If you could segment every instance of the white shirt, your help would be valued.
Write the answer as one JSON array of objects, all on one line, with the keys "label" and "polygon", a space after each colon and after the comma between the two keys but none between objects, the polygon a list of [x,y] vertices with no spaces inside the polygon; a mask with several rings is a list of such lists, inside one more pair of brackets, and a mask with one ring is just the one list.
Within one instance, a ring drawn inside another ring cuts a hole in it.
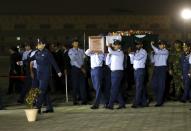
[{"label": "white shirt", "polygon": [[68,52],[69,58],[70,56],[70,61],[71,65],[76,67],[81,68],[84,63],[84,61],[85,55],[83,50],[78,48],[79,49],[71,48]]},{"label": "white shirt", "polygon": [[133,55],[131,52],[131,59],[133,62],[133,67],[135,70],[141,68],[145,68],[146,58],[147,60],[147,54],[146,49],[145,51],[142,47],[139,51],[138,49]]},{"label": "white shirt", "polygon": [[24,51],[22,56],[22,60],[27,60],[27,58],[29,54],[31,51],[31,50],[27,51]]},{"label": "white shirt", "polygon": [[106,56],[105,60],[105,64],[110,67],[111,67],[111,54],[108,53]]},{"label": "white shirt", "polygon": [[109,47],[108,46],[108,50],[110,57],[110,64],[111,62],[110,67],[111,71],[122,70],[124,69],[123,65],[124,59],[124,55],[123,51],[120,50],[120,49],[116,51],[114,51]]},{"label": "white shirt", "polygon": [[104,58],[104,54],[103,53],[99,54],[93,52],[89,49],[87,50],[86,50],[85,54],[90,57],[91,65],[91,67],[92,69],[96,67],[102,67]]},{"label": "white shirt", "polygon": [[[36,60],[31,61],[33,62],[33,68],[37,69],[37,65]],[[34,56],[37,50],[33,51],[32,51],[30,55],[30,57]]]},{"label": "white shirt", "polygon": [[154,51],[153,62],[154,62],[154,66],[167,66],[167,61],[169,54],[168,50],[166,48],[162,49],[159,49],[152,45],[151,45]]},{"label": "white shirt", "polygon": [[189,60],[189,64],[191,64],[191,55],[190,53]]}]

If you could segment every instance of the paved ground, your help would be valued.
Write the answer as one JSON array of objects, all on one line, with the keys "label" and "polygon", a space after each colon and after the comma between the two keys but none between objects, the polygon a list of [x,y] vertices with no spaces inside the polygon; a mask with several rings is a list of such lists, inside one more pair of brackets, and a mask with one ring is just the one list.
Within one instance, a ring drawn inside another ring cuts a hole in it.
[{"label": "paved ground", "polygon": [[82,131],[144,131],[142,130],[149,131],[191,131],[191,111],[188,109],[191,108],[191,104],[189,103],[184,104],[177,102],[167,102],[164,107],[155,107],[151,106],[147,108],[138,109],[134,109],[130,108],[130,105],[127,105],[127,109],[121,110],[105,110],[103,107],[98,110],[90,110],[90,105],[84,106],[71,106],[71,104],[64,104],[58,105],[55,109],[55,113],[49,114],[43,114],[38,116],[38,121],[32,123],[28,123],[24,113],[24,106],[10,106],[5,110],[0,111],[0,131],[13,131],[11,130],[18,131],[77,131],[75,130]]}]

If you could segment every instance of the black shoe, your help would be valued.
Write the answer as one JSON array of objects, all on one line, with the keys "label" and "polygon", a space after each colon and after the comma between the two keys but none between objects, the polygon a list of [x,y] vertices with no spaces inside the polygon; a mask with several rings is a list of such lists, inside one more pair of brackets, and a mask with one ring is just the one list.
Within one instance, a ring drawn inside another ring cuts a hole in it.
[{"label": "black shoe", "polygon": [[182,100],[181,98],[180,102],[185,103],[186,103],[186,100]]},{"label": "black shoe", "polygon": [[17,103],[22,104],[24,104],[24,101],[22,100],[17,100]]},{"label": "black shoe", "polygon": [[127,107],[124,105],[122,106],[120,106],[115,109],[125,109]]},{"label": "black shoe", "polygon": [[38,109],[38,114],[41,114],[41,109]]},{"label": "black shoe", "polygon": [[91,109],[98,109],[99,107],[95,105],[91,106]]},{"label": "black shoe", "polygon": [[48,110],[43,111],[43,113],[53,113],[55,111],[52,109]]},{"label": "black shoe", "polygon": [[73,105],[79,105],[79,103],[77,102],[73,102]]},{"label": "black shoe", "polygon": [[160,107],[164,105],[161,104],[156,104],[155,107]]},{"label": "black shoe", "polygon": [[189,110],[191,110],[190,108]]},{"label": "black shoe", "polygon": [[132,108],[138,108],[139,106],[133,104],[131,107]]},{"label": "black shoe", "polygon": [[82,102],[81,105],[87,105],[87,102]]},{"label": "black shoe", "polygon": [[0,106],[0,110],[7,110],[2,106]]}]

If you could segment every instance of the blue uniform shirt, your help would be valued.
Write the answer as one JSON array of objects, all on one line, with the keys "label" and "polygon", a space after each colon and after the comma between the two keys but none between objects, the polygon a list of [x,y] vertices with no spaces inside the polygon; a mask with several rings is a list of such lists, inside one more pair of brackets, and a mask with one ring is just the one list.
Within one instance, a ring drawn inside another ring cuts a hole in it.
[{"label": "blue uniform shirt", "polygon": [[70,61],[71,65],[77,67],[77,68],[81,68],[84,63],[84,59],[85,55],[83,50],[78,48],[79,49],[71,48],[68,52],[69,58],[70,56]]},{"label": "blue uniform shirt", "polygon": [[22,59],[23,61],[28,59],[28,57],[29,53],[33,50],[28,50],[30,51],[24,51],[22,55]]},{"label": "blue uniform shirt", "polygon": [[124,69],[123,65],[124,59],[124,55],[123,51],[120,50],[120,49],[116,51],[114,51],[109,47],[108,46],[108,51],[110,55],[110,67],[111,71],[122,70]]},{"label": "blue uniform shirt", "polygon": [[168,50],[166,48],[162,49],[159,49],[152,45],[151,45],[154,51],[154,56],[153,60],[154,66],[167,66],[167,61],[169,54]]},{"label": "blue uniform shirt", "polygon": [[43,49],[42,51],[39,50],[35,53],[34,58],[36,60],[37,66],[37,78],[40,80],[47,80],[49,79],[51,74],[50,70],[50,66],[52,65],[58,74],[60,71],[60,70],[55,61],[52,55],[47,49]]},{"label": "blue uniform shirt", "polygon": [[182,71],[183,76],[186,75],[190,74],[189,73],[190,67],[189,60],[190,54],[187,55],[183,54],[182,54],[180,58],[180,60]]},{"label": "blue uniform shirt", "polygon": [[98,54],[93,52],[89,49],[87,50],[86,50],[85,54],[90,57],[91,65],[91,67],[92,69],[96,67],[102,67],[104,59],[104,54],[102,53]]},{"label": "blue uniform shirt", "polygon": [[141,48],[140,50],[136,50],[136,52],[134,53],[132,53],[128,56],[132,57],[130,58],[133,64],[133,67],[135,70],[141,68],[145,68],[145,65],[147,57],[147,53],[145,49]]}]

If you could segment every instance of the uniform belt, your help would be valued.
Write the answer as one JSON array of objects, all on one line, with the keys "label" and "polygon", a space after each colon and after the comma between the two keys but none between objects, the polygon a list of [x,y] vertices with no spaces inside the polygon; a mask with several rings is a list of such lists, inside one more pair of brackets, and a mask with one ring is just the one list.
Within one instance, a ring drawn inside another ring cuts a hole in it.
[{"label": "uniform belt", "polygon": [[123,71],[125,70],[112,70],[112,72],[118,72]]},{"label": "uniform belt", "polygon": [[146,69],[144,68],[137,68],[133,70],[136,70],[134,71]]},{"label": "uniform belt", "polygon": [[100,66],[98,67],[91,68],[92,70],[100,68],[103,68]]}]

